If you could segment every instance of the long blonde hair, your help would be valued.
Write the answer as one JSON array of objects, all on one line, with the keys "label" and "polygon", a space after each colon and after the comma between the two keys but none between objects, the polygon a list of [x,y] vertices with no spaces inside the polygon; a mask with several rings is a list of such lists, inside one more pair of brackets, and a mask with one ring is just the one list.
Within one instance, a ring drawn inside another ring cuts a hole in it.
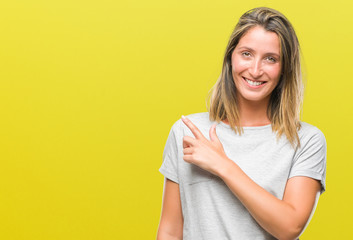
[{"label": "long blonde hair", "polygon": [[280,41],[280,51],[282,62],[282,73],[278,84],[271,94],[270,100],[267,111],[267,114],[271,122],[272,130],[277,132],[278,138],[284,134],[287,138],[293,147],[300,146],[299,136],[297,131],[300,129],[300,112],[302,104],[303,92],[303,85],[301,72],[300,55],[300,48],[297,36],[291,24],[283,14],[273,9],[264,7],[252,9],[243,14],[232,33],[227,46],[223,62],[222,72],[218,80],[211,90],[208,97],[211,106],[207,106],[210,120],[219,122],[223,120],[227,119],[230,126],[235,132],[241,135],[244,129],[240,126],[236,87],[232,76],[231,59],[232,53],[242,36],[251,28],[255,26],[260,26],[267,30],[277,34]]}]

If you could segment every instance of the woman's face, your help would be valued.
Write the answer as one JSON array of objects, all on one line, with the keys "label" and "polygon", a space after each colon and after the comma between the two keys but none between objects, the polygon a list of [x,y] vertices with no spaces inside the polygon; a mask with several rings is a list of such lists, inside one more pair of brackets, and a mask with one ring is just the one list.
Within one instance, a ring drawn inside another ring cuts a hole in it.
[{"label": "woman's face", "polygon": [[267,105],[270,98],[271,93],[278,83],[281,75],[280,41],[276,33],[267,31],[261,26],[255,26],[250,29],[242,36],[232,54],[232,73],[240,102],[248,101],[257,102],[265,102]]}]

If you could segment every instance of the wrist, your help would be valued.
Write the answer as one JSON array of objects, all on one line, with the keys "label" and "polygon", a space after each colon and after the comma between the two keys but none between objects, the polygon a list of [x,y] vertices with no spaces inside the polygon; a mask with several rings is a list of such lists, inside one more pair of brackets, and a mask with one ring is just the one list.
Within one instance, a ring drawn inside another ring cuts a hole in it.
[{"label": "wrist", "polygon": [[233,172],[234,167],[236,167],[237,166],[235,162],[228,158],[227,159],[218,171],[217,174],[221,179],[224,179],[228,177],[231,172]]}]

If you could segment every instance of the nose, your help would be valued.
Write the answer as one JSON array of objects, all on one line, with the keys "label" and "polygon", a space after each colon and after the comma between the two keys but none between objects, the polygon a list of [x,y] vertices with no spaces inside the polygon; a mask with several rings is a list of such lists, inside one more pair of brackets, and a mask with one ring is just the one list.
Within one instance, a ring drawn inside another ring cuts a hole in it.
[{"label": "nose", "polygon": [[262,63],[260,59],[254,59],[252,62],[250,67],[249,68],[249,72],[251,76],[251,77],[256,78],[258,78],[263,74]]}]

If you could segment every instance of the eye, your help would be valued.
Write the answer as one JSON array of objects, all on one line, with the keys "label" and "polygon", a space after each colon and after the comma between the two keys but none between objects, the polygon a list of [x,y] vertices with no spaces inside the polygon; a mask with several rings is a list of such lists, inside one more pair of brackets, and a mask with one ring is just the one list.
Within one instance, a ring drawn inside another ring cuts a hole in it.
[{"label": "eye", "polygon": [[250,55],[250,53],[248,52],[242,52],[241,54],[246,57],[249,57]]},{"label": "eye", "polygon": [[266,58],[268,60],[272,62],[276,62],[277,60],[274,58],[270,56]]}]

